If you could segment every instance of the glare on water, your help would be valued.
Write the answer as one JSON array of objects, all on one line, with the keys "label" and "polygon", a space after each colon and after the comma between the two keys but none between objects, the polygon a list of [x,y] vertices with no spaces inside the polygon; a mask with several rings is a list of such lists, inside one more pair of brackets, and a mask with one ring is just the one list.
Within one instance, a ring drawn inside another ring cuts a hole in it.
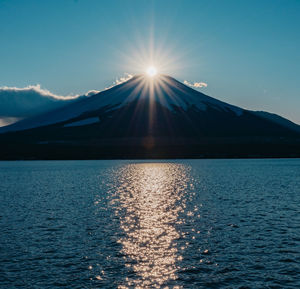
[{"label": "glare on water", "polygon": [[154,163],[132,160],[116,161],[0,162],[0,236],[1,288],[62,288],[173,288],[300,288],[299,218],[300,214],[299,174],[300,160],[294,159],[255,160],[158,160]]},{"label": "glare on water", "polygon": [[186,179],[185,172],[180,165],[170,164],[157,164],[151,164],[129,165],[122,173],[122,184],[116,192],[115,197],[119,203],[119,207],[117,207],[116,214],[120,217],[121,227],[125,234],[119,241],[122,246],[122,251],[126,260],[126,266],[133,270],[133,271],[139,278],[126,278],[127,286],[121,286],[118,288],[125,288],[128,286],[134,286],[137,288],[159,288],[165,282],[169,280],[175,280],[177,276],[176,272],[177,268],[176,261],[182,259],[176,247],[176,240],[180,238],[180,234],[176,229],[175,225],[178,221],[178,213],[184,209],[184,202],[182,195],[186,187]]}]

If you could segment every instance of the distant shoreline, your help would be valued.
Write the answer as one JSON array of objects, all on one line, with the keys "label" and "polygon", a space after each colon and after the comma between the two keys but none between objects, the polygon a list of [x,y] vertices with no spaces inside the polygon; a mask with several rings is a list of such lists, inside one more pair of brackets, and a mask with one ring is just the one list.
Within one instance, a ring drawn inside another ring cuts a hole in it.
[{"label": "distant shoreline", "polygon": [[99,146],[53,145],[47,144],[41,145],[19,144],[12,144],[0,145],[0,160],[110,160],[134,160],[147,159],[151,160],[156,159],[258,159],[281,158],[300,158],[300,145],[296,143],[294,144],[276,144],[270,145],[254,144],[240,145],[242,144],[223,145],[219,145],[169,146],[160,146],[149,149],[141,146]]}]

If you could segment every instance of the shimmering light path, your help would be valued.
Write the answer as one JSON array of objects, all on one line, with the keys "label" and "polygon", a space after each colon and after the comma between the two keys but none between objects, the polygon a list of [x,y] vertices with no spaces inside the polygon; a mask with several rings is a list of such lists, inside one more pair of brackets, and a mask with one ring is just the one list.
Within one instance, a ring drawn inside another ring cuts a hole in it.
[{"label": "shimmering light path", "polygon": [[[126,233],[119,241],[122,246],[122,252],[125,258],[126,266],[131,269],[136,274],[131,278],[126,278],[126,282],[129,287],[133,286],[137,286],[141,288],[158,288],[167,281],[176,280],[178,268],[177,261],[183,259],[178,250],[176,240],[180,238],[181,234],[177,231],[176,226],[183,221],[179,217],[179,213],[184,211],[185,203],[184,193],[185,193],[188,181],[186,175],[187,167],[182,165],[153,163],[151,164],[145,164],[129,165],[120,171],[120,175],[119,179],[120,185],[114,196],[113,202],[116,208],[116,214],[120,217],[121,229]],[[121,289],[127,286],[120,286]]]},{"label": "shimmering light path", "polygon": [[182,288],[300,288],[300,209],[299,172],[300,160],[281,160],[183,160],[147,162],[143,161],[82,161],[0,162],[0,288]]}]

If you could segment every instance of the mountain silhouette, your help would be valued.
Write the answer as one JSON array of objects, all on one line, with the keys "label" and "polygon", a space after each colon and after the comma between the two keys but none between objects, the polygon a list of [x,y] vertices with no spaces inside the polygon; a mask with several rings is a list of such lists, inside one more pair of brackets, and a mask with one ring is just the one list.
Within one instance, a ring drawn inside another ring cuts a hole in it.
[{"label": "mountain silhouette", "polygon": [[38,158],[94,158],[143,157],[233,157],[270,156],[293,156],[299,152],[299,126],[281,117],[268,113],[251,111],[217,100],[189,87],[169,76],[163,75],[152,78],[145,75],[138,75],[125,82],[87,98],[81,99],[63,107],[38,116],[26,119],[0,129],[0,139],[6,149],[1,158],[27,157]]}]

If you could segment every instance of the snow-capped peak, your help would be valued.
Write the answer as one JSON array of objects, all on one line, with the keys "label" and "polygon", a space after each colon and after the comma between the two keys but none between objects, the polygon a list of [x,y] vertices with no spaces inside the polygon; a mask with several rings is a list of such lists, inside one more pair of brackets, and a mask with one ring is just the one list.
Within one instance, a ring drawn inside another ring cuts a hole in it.
[{"label": "snow-capped peak", "polygon": [[87,98],[81,99],[63,107],[38,116],[23,120],[12,125],[2,128],[0,132],[12,131],[28,129],[36,127],[44,126],[62,122],[83,116],[88,113],[97,110],[108,111],[117,109],[133,101],[145,100],[158,102],[163,106],[172,111],[177,108],[186,111],[188,108],[193,107],[200,111],[205,111],[209,108],[224,112],[233,113],[238,116],[242,115],[244,110],[238,107],[231,105],[208,96],[187,86],[171,77],[166,75],[158,75],[154,78],[150,78],[145,75],[135,75],[127,81],[106,90],[102,91]]}]

